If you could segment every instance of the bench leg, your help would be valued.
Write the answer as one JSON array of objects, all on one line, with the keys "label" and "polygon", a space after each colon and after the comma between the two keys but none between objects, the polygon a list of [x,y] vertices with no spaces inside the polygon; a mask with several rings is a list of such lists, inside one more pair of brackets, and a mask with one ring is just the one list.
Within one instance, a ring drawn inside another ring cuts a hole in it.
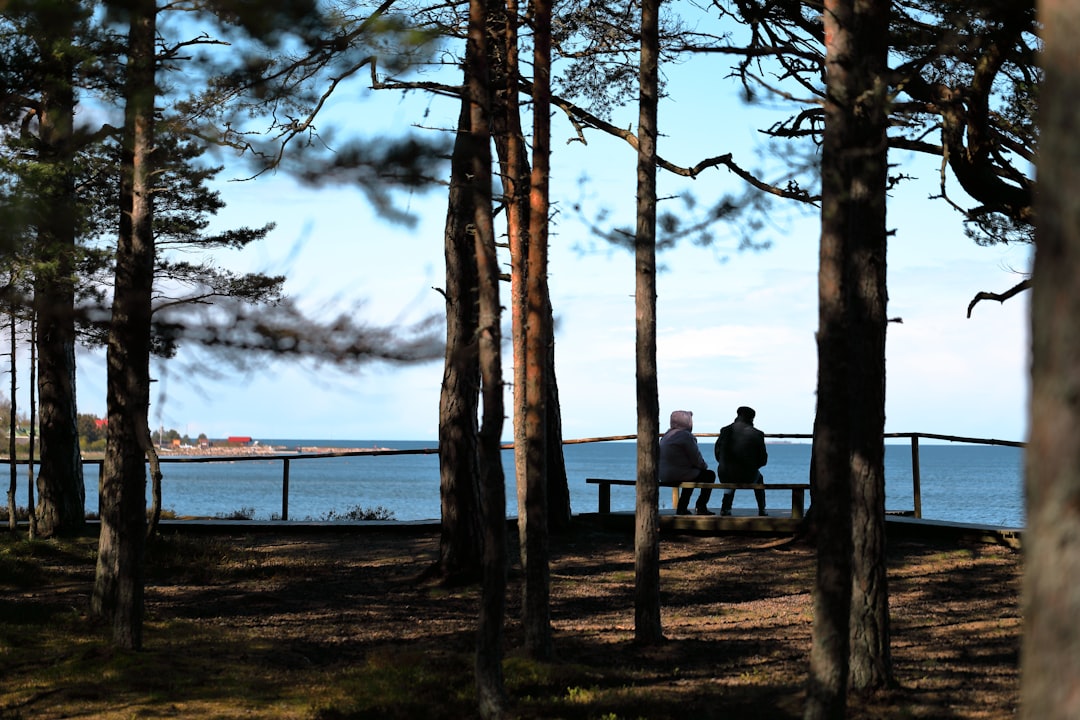
[{"label": "bench leg", "polygon": [[680,493],[680,488],[676,486],[672,488],[672,509],[678,508],[678,505]]},{"label": "bench leg", "polygon": [[804,489],[792,489],[792,519],[800,520],[804,518]]},{"label": "bench leg", "polygon": [[601,514],[610,514],[610,484],[599,484],[599,493],[598,512]]}]

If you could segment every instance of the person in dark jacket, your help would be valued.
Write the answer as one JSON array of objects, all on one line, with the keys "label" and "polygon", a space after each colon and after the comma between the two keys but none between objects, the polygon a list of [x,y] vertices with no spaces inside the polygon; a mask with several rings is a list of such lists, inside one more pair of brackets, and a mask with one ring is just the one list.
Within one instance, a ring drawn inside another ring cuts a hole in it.
[{"label": "person in dark jacket", "polygon": [[[763,477],[759,469],[767,464],[768,457],[763,432],[754,427],[755,412],[751,407],[742,406],[737,409],[737,416],[734,422],[722,429],[714,446],[714,454],[718,464],[717,473],[718,482],[737,483],[764,483]],[[730,516],[735,490],[731,489],[724,492],[721,508],[721,516]],[[754,490],[758,508],[758,515],[766,516],[765,490]]]},{"label": "person in dark jacket", "polygon": [[[695,482],[710,483],[715,480],[715,475],[702,457],[696,437],[692,433],[693,423],[691,411],[678,410],[671,413],[670,427],[660,440],[659,475],[660,482],[667,483]],[[711,494],[711,488],[701,488],[695,508],[698,515],[715,515],[706,507]],[[693,488],[681,489],[675,514],[682,515],[689,514],[688,506],[693,492]]]}]

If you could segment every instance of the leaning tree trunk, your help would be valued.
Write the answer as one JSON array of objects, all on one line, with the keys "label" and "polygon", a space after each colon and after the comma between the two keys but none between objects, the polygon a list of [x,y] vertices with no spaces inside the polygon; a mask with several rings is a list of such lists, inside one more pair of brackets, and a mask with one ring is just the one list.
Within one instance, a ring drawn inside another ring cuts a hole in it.
[{"label": "leaning tree trunk", "polygon": [[659,434],[659,411],[656,348],[656,182],[659,38],[659,16],[660,0],[643,0],[641,12],[640,89],[637,176],[637,231],[635,241],[635,256],[637,454],[635,553],[635,640],[642,645],[655,645],[663,640],[660,609],[659,556],[659,489],[658,482]]},{"label": "leaning tree trunk", "polygon": [[477,445],[480,378],[477,350],[478,305],[476,253],[470,229],[475,215],[475,201],[468,177],[471,165],[470,111],[467,98],[463,98],[452,158],[445,237],[447,332],[443,379],[440,396],[439,448],[440,470],[441,530],[439,559],[435,571],[449,585],[480,580],[483,548],[479,490],[479,462]]},{"label": "leaning tree trunk", "polygon": [[1064,720],[1080,717],[1080,632],[1076,631],[1080,608],[1080,460],[1080,339],[1076,331],[1076,319],[1080,313],[1080,201],[1074,192],[1080,181],[1080,141],[1076,133],[1080,118],[1076,99],[1080,94],[1080,67],[1075,48],[1080,26],[1080,7],[1060,0],[1041,0],[1038,9],[1044,36],[1043,66],[1045,73],[1040,99],[1036,249],[1032,279],[1031,322],[1032,350],[1030,412],[1030,436],[1026,452],[1027,531],[1024,538],[1023,633],[1021,664],[1020,717],[1024,720]]},{"label": "leaning tree trunk", "polygon": [[547,326],[549,333],[549,342],[547,348],[547,377],[546,384],[547,396],[545,418],[547,443],[545,464],[547,480],[547,489],[546,493],[549,530],[554,534],[569,528],[572,518],[572,512],[565,461],[561,420],[561,410],[555,366],[555,349],[550,294],[547,312]]},{"label": "leaning tree trunk", "polygon": [[[37,346],[40,444],[40,463],[38,475],[38,532],[44,537],[81,533],[85,526],[85,492],[77,426],[75,351],[75,279],[76,208],[74,169],[74,59],[71,52],[43,53],[41,70],[44,83],[39,110],[41,161],[51,169],[40,199],[38,218],[37,268],[34,286],[34,308],[37,320],[34,342]],[[72,14],[60,11],[49,22],[49,47],[70,48],[74,32]]]},{"label": "leaning tree trunk", "polygon": [[152,182],[153,117],[155,96],[154,53],[156,8],[153,0],[137,0],[130,5],[129,52],[121,181],[121,210],[112,311],[107,352],[107,444],[101,483],[101,526],[96,577],[91,608],[96,616],[111,620],[115,645],[127,649],[142,648],[146,499],[145,443],[148,438],[149,372],[151,325],[151,303],[154,269]]}]

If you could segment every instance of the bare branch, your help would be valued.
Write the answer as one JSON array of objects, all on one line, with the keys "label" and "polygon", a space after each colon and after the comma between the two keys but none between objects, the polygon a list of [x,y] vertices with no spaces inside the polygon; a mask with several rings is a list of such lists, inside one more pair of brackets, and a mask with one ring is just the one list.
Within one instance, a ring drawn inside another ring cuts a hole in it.
[{"label": "bare branch", "polygon": [[978,292],[969,304],[967,311],[967,317],[970,318],[975,305],[982,300],[996,300],[1003,304],[1007,300],[1031,287],[1031,281],[1029,277],[1003,293]]}]

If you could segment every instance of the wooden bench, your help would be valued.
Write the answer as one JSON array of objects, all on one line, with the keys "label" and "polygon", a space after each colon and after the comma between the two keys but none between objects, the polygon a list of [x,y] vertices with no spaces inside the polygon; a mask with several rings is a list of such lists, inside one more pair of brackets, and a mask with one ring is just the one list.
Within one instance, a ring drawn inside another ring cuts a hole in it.
[{"label": "wooden bench", "polygon": [[[691,488],[710,488],[714,490],[787,490],[791,492],[791,518],[796,519],[803,519],[805,511],[805,495],[810,487],[808,483],[697,483],[685,482],[687,483],[660,483],[660,487],[670,487],[672,491],[672,506],[677,507],[680,490]],[[586,484],[597,484],[599,493],[598,502],[598,514],[610,514],[610,502],[611,486],[636,486],[636,480],[595,478],[586,478]]]}]

